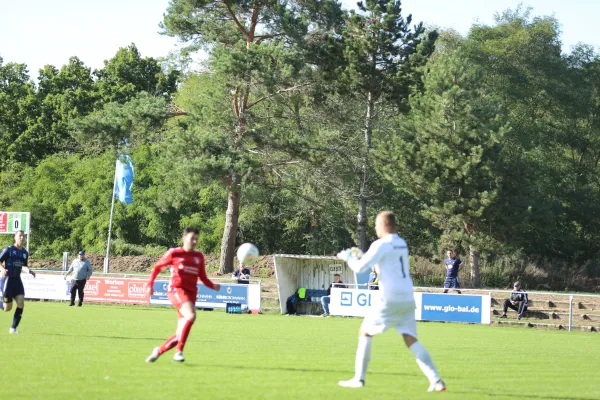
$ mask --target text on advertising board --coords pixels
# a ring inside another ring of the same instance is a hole
[[[482,297],[470,295],[451,296],[443,294],[433,294],[423,293],[421,309],[423,320],[481,323],[482,317]]]

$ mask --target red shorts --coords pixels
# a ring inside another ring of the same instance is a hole
[[[179,310],[183,304],[187,302],[191,302],[195,304],[197,293],[187,291],[182,288],[170,288],[168,292],[168,297],[171,302],[176,309]]]

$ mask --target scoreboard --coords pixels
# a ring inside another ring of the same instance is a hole
[[[29,234],[29,218],[30,214],[27,212],[10,212],[0,211],[0,234],[14,234],[16,231],[21,230],[25,232],[25,234]]]

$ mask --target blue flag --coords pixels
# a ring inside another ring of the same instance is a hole
[[[128,155],[124,156],[122,155],[116,162],[116,168],[115,177],[116,181],[115,192],[115,196],[122,202],[130,205],[133,201],[131,190],[134,178],[134,170],[131,158]]]

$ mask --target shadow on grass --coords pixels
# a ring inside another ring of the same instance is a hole
[[[354,370],[341,370],[317,368],[287,367],[272,367],[256,366],[232,365],[210,364],[204,363],[200,365],[192,364],[186,364],[191,367],[196,366],[236,370],[267,371],[284,371],[306,373],[306,372],[329,373],[341,373],[354,374]],[[397,372],[385,372],[377,371],[372,373],[375,375],[404,376],[416,377],[422,375],[417,374]]]
[[[68,337],[89,338],[111,339],[134,340],[164,341],[166,338],[155,338],[133,337],[118,336],[102,335],[86,335],[74,334],[52,333],[31,333],[30,335],[56,336]]]
[[[85,335],[75,334],[53,333],[31,333],[31,335],[56,336],[86,338],[114,339],[129,340],[139,340],[156,341],[161,342],[165,341],[166,337],[157,338],[137,337],[116,336],[108,335]],[[194,340],[194,342],[209,343],[213,343],[218,341],[215,340]]]
[[[511,397],[521,399],[533,399],[556,400],[598,400],[598,398],[573,397],[561,396],[552,396],[529,394],[523,393],[521,392],[516,394],[512,393],[491,393],[482,391],[477,394],[489,397]],[[475,392],[455,391],[451,390],[452,393],[463,394],[467,395],[471,395]]]

